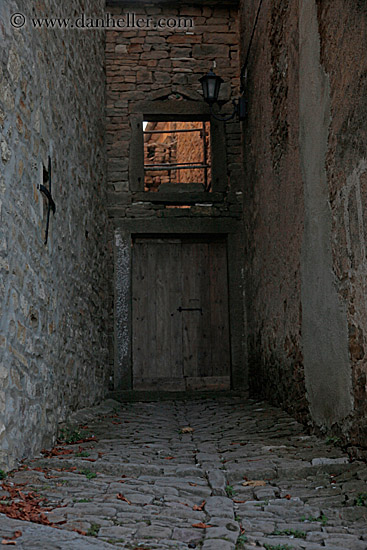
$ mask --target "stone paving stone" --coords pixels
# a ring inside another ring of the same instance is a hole
[[[214,540],[210,539],[206,541],[205,541],[203,547],[202,545],[202,550],[234,550],[236,546],[232,543],[227,541],[221,540]]]
[[[230,498],[226,497],[216,496],[211,496],[206,500],[205,509],[206,513],[210,516],[223,517],[233,519],[234,515],[233,506],[233,502]]]
[[[166,402],[121,404],[110,400],[98,407],[76,413],[73,417],[74,425],[88,425],[88,431],[96,436],[97,440],[64,446],[73,453],[50,458],[38,457],[27,463],[30,469],[13,472],[6,481],[22,485],[21,492],[36,491],[40,496],[42,506],[52,508],[46,514],[51,522],[66,521],[59,529],[10,519],[0,514],[0,536],[10,536],[19,528],[23,535],[17,539],[17,548],[62,549],[148,548],[152,550],[180,550],[195,547],[202,550],[236,550],[236,542],[239,549],[264,548],[263,544],[286,545],[294,549],[313,550],[331,549],[367,550],[367,506],[356,506],[358,494],[367,492],[367,468],[365,464],[350,460],[341,450],[315,437],[304,434],[302,426],[283,412],[265,403],[226,396],[221,398]],[[189,434],[180,433],[183,426],[191,426],[194,430]],[[86,536],[73,532],[74,527],[90,534]],[[1,496],[9,495],[4,484]],[[82,451],[90,456],[75,456]]]
[[[235,544],[237,540],[240,533],[240,529],[238,523],[232,520],[225,519],[223,518],[213,517],[210,519],[210,523],[213,527],[207,529],[206,536],[206,540],[211,539],[218,539],[225,540],[231,542]]]
[[[226,496],[226,488],[227,482],[226,477],[223,471],[216,469],[206,471],[209,484],[210,485],[212,494],[220,496]]]

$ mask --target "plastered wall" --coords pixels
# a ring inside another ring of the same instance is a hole
[[[366,112],[365,95],[366,67],[365,56],[367,9],[364,3],[305,0],[298,2],[264,0],[252,51],[247,84],[250,114],[244,133],[244,146],[246,179],[245,213],[247,254],[251,260],[246,263],[249,329],[249,351],[253,388],[320,429],[335,433],[352,446],[358,455],[358,446],[366,446],[366,361],[365,354],[367,323],[365,312],[366,252],[365,248]],[[249,35],[258,4],[250,0],[242,3],[242,57],[246,49]]]

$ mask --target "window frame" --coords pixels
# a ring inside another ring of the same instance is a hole
[[[190,202],[205,201],[215,202],[223,200],[224,194],[227,190],[227,169],[225,139],[225,128],[224,123],[213,118],[210,114],[208,106],[203,102],[169,100],[171,101],[152,101],[140,102],[135,105],[130,115],[131,136],[129,170],[129,187],[131,192],[135,194],[137,199],[141,201],[158,202],[174,202],[178,204]],[[205,120],[210,122],[211,156],[211,191],[203,190],[194,191],[189,190],[152,192],[144,190],[144,143],[143,120],[154,121],[200,121]]]

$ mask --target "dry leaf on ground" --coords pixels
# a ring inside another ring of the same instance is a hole
[[[88,534],[86,532],[76,528],[73,528],[72,531],[82,535],[85,536]]]
[[[41,452],[45,457],[46,458],[56,457],[66,455],[72,454],[74,451],[71,449],[67,449],[60,447],[54,447],[54,448],[50,450],[45,450],[44,448]]]
[[[128,500],[125,496],[120,493],[117,494],[117,499],[121,500],[125,502],[130,505],[131,505],[131,501]]]
[[[22,485],[10,485],[4,482],[1,486],[3,490],[9,493],[9,498],[5,495],[0,498],[0,513],[4,513],[8,517],[14,519],[19,519],[24,521],[28,521],[45,525],[54,526],[55,524],[49,521],[45,513],[51,510],[53,508],[43,507],[40,503],[44,501],[44,499],[34,492],[23,493],[21,489]]]
[[[191,427],[182,427],[181,429],[181,433],[190,433],[194,432],[194,429]]]
[[[203,502],[202,500],[202,504],[198,506],[199,505],[194,505],[193,508],[194,511],[203,511],[203,509],[206,503],[205,499]]]
[[[208,528],[213,527],[212,525],[203,523],[204,522],[198,522],[200,523],[192,524],[192,527],[197,528],[204,529]]]
[[[21,536],[22,536],[22,531],[18,530],[16,531],[15,531],[12,537],[4,537],[2,540],[1,544],[4,545],[15,545],[17,544],[15,540],[13,540]]]
[[[266,481],[260,480],[248,480],[250,481],[245,481],[241,484],[246,487],[246,486],[255,487],[265,486],[266,485]]]

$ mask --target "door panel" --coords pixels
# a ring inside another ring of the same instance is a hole
[[[229,341],[226,242],[199,238],[135,238],[133,249],[133,287],[132,306],[133,328],[133,384],[135,389],[183,390],[188,389],[225,389],[230,387],[230,354]]]

